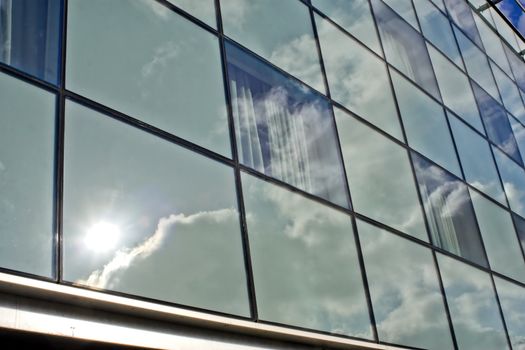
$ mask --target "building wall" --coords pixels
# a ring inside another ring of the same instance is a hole
[[[524,41],[491,9],[476,11],[483,1],[431,0],[310,0],[157,0],[0,0],[0,257],[0,289],[5,292],[0,327],[77,337],[67,330],[70,324],[81,324],[86,339],[141,345],[180,349],[187,332],[197,331],[190,346],[205,346],[198,340],[220,338],[221,346],[306,347],[460,349],[525,349],[525,66],[519,53]],[[103,339],[99,328],[123,326]],[[149,326],[155,334],[147,343],[139,340]],[[56,307],[67,315],[58,321],[50,310]]]

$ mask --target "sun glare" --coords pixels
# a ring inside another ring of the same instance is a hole
[[[98,222],[88,229],[85,238],[84,242],[86,246],[91,250],[97,252],[105,252],[113,249],[116,245],[120,237],[120,231],[119,227],[113,224],[106,222]]]

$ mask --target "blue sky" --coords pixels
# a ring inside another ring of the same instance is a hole
[[[514,0],[504,0],[496,6],[503,12],[521,33],[521,34],[525,36],[525,14],[521,10]],[[517,0],[519,1],[525,5],[525,0]]]

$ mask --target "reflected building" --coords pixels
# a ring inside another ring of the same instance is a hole
[[[101,349],[109,344],[164,349],[333,349],[524,350],[525,344],[525,63],[519,53],[525,48],[524,38],[501,17],[501,8],[479,0],[0,0],[0,309],[0,335],[15,342],[30,336],[36,343],[89,345]]]

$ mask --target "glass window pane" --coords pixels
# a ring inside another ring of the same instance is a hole
[[[423,37],[415,30],[406,23],[380,0],[373,0],[372,3],[384,49],[386,58],[392,65],[401,71],[436,98],[440,99],[438,88]]]
[[[62,0],[1,0],[0,5],[0,62],[12,66],[38,78],[45,80],[53,84],[58,84],[60,77],[60,46],[62,7]]]
[[[475,215],[466,185],[462,182],[413,152],[412,157],[427,219],[430,229],[433,244],[452,253],[460,256],[483,266],[487,265]]]
[[[505,196],[491,152],[489,144],[486,140],[471,129],[456,117],[449,115],[449,119],[466,180],[469,184],[493,198],[501,203],[505,203]]]
[[[427,349],[444,350],[454,348],[451,337],[440,288],[433,260],[431,251],[421,246],[364,222],[358,220],[357,225],[364,258],[368,282],[380,341]]]
[[[505,45],[504,44],[504,49],[506,53],[517,84],[523,90],[525,90],[525,64],[522,59],[518,58],[516,54]]]
[[[510,123],[515,140],[516,140],[517,146],[521,154],[525,155],[525,127],[511,115],[507,113],[507,117],[510,122]]]
[[[491,71],[487,57],[478,47],[459,30],[454,26],[454,31],[462,53],[468,74],[474,80],[489,93],[491,94],[494,99],[500,100],[499,93]]]
[[[475,15],[474,18],[482,38],[485,50],[489,57],[496,62],[498,66],[502,69],[508,74],[512,74],[510,67],[505,55],[501,41],[497,35],[494,32],[482,19]],[[483,47],[479,43],[478,46]]]
[[[416,29],[419,30],[418,24],[411,1],[401,0],[383,0],[384,2],[406,21]]]
[[[476,101],[472,92],[468,79],[464,73],[446,59],[441,53],[429,46],[429,51],[443,99],[444,103],[463,119],[479,131],[484,133],[482,124],[476,104]]]
[[[261,319],[334,333],[354,336],[371,339],[372,335],[368,310],[364,292],[350,217],[346,214],[327,207],[264,181],[243,173],[242,180],[244,199],[257,300],[258,314]]]
[[[460,67],[463,67],[461,56],[452,32],[451,25],[447,17],[428,1],[426,0],[416,0],[414,3],[422,29],[423,35],[431,42],[435,45]]]
[[[369,217],[427,242],[428,240],[421,208],[418,199],[414,181],[408,157],[406,150],[339,109],[335,109],[336,120],[348,179],[354,207],[356,211]]]
[[[63,220],[64,240],[64,278],[69,281],[101,289],[106,289],[233,314],[249,316],[249,307],[233,170],[154,136],[69,101],[66,105],[64,202]]]
[[[525,122],[525,109],[517,87],[513,81],[506,75],[496,66],[493,63],[492,66],[495,79],[501,95],[505,108],[517,118],[523,122]]]
[[[442,106],[434,101],[414,86],[395,71],[391,71],[392,78],[397,99],[409,145],[414,149],[433,160],[438,164],[446,168],[461,178],[461,172],[445,115]]]
[[[0,241],[0,266],[6,268],[49,277],[54,276],[53,257],[54,227],[53,223],[54,179],[55,99],[55,95],[35,87],[4,74],[0,72],[0,103],[2,110],[0,121]]]
[[[325,91],[318,54],[308,7],[298,1],[266,0],[233,0],[221,1],[221,11],[225,34],[274,64],[305,82],[319,91]]]
[[[499,171],[509,203],[511,209],[520,215],[525,216],[525,171],[519,165],[514,162],[503,153],[497,149],[493,147],[494,154]]]
[[[449,14],[453,22],[465,32],[467,36],[479,46],[483,47],[475,22],[473,17],[474,17],[470,8],[464,0],[444,0],[446,6]]]
[[[523,164],[520,152],[513,134],[506,112],[502,106],[479,87],[474,82],[472,86],[481,114],[488,138],[498,146],[518,163]]]
[[[489,262],[491,269],[521,282],[525,282],[525,264],[521,250],[510,214],[505,210],[478,194],[474,191],[470,191],[471,196]]]
[[[68,6],[67,81],[68,89],[151,124],[162,129],[227,156],[231,155],[219,45],[217,38],[155,1],[99,0],[71,0]]]
[[[383,61],[376,57],[357,42],[331,24],[320,17],[315,16],[317,27],[332,98],[365,119],[397,138],[402,138],[402,134],[398,119],[393,96],[389,86],[390,85],[387,73],[386,66]]]
[[[508,349],[507,341],[490,277],[488,274],[475,268],[446,256],[438,254],[438,261],[452,321],[459,350],[483,350]]]
[[[524,219],[517,215],[513,213],[512,215],[518,237],[521,244],[522,249],[525,253],[525,219]]]
[[[215,4],[215,0],[197,0],[199,1],[191,0],[167,0],[192,15],[201,20],[207,24],[215,28],[217,27],[216,23]]]
[[[331,109],[327,100],[303,85],[273,69],[266,64],[231,44],[227,43],[226,50],[232,100],[232,105],[239,158],[242,164],[339,205],[348,207],[344,181],[344,173],[336,140],[336,134]]]
[[[495,279],[496,288],[507,328],[513,349],[516,350],[521,350],[524,348],[525,340],[525,288],[514,284],[497,277]]]
[[[338,24],[378,54],[382,55],[381,49],[374,22],[368,2],[356,0],[313,0],[311,3]]]

